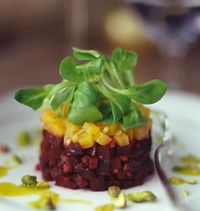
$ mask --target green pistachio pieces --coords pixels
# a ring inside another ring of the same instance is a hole
[[[25,146],[29,146],[32,142],[30,135],[27,131],[20,131],[17,135],[17,142],[18,146],[25,147]]]
[[[37,184],[37,177],[36,176],[26,175],[22,177],[21,182],[22,180],[22,185],[30,187],[28,186],[32,187],[35,187]]]
[[[36,185],[36,188],[42,189],[43,188],[48,188],[49,187],[49,183],[43,180],[39,181]]]
[[[169,183],[172,185],[181,185],[187,183],[188,184],[193,185],[197,184],[197,180],[195,179],[185,179],[178,177],[170,177],[169,179]]]
[[[112,198],[112,201],[115,207],[118,208],[125,208],[126,207],[127,199],[126,201],[126,196],[124,192],[120,192],[118,196],[119,197]]]
[[[119,196],[121,190],[120,189],[118,186],[110,186],[108,189],[108,194],[113,198],[115,198]]]
[[[39,181],[38,183],[37,178],[38,177],[30,175],[26,175],[22,177],[21,182],[22,180],[22,185],[28,187],[33,187],[39,189],[43,189],[48,188],[50,187],[49,183],[44,180]]]
[[[188,179],[184,181],[187,181],[185,182],[191,185],[193,185],[197,184],[197,180],[195,179]]]
[[[185,183],[185,180],[181,178],[177,177],[170,177],[169,179],[169,183],[172,185],[181,185]]]
[[[114,211],[114,205],[112,204],[104,204],[106,205],[102,205],[95,208],[95,211]]]
[[[189,194],[190,194],[188,190],[185,190],[182,192],[183,196],[187,197],[185,196],[189,196]]]
[[[133,192],[128,194],[127,197],[128,200],[134,202],[138,203],[145,202],[152,202],[157,200],[157,197],[150,191],[145,191],[141,192]]]

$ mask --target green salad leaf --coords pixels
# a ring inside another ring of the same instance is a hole
[[[39,109],[42,105],[45,99],[48,95],[51,90],[54,86],[55,85],[46,85],[46,86],[38,88],[33,88],[18,90],[15,95],[15,99],[19,102],[24,104],[30,107],[34,110],[35,110]]]
[[[66,81],[59,84],[58,84],[51,90],[49,98],[50,98],[50,104],[53,110],[57,110],[64,102],[66,103],[70,103],[72,101],[74,94],[75,88],[76,90],[76,85],[72,83]]]
[[[137,102],[144,104],[152,104],[160,100],[165,93],[167,89],[167,84],[164,82],[160,80],[153,80],[142,84],[136,85],[134,85],[127,89],[120,92],[121,93],[129,97]]]
[[[100,58],[101,56],[97,51],[93,50],[86,50],[75,48],[73,48],[73,54],[76,59],[81,60],[94,60]]]
[[[84,124],[84,122],[97,122],[102,120],[103,116],[102,114],[95,105],[88,105],[90,106],[80,107],[71,107],[69,111],[68,116],[69,121],[75,124],[80,125]]]
[[[132,128],[144,125],[146,125],[147,121],[143,116],[140,110],[136,108],[132,108],[127,114],[122,117],[122,121],[120,123],[122,127],[123,128],[125,129]]]
[[[104,55],[94,50],[86,50],[75,48],[73,48],[73,56],[69,56],[63,59],[60,64],[59,71],[62,78],[61,82],[55,85],[48,85],[38,88],[23,89],[16,92],[15,97],[17,101],[30,107],[35,110],[36,110],[43,106],[48,105],[54,110],[58,110],[66,103],[69,105],[68,120],[75,124],[82,124],[85,122],[100,122],[113,124],[118,123],[125,129],[144,125],[148,122],[139,109],[138,104],[152,104],[161,99],[167,90],[167,86],[166,82],[159,80],[153,80],[140,84],[135,84],[133,74],[137,61],[137,55],[134,51],[130,51],[120,48],[114,49],[110,57]]]
[[[92,85],[88,82],[84,81],[85,82],[80,83],[74,94],[74,98],[72,103],[72,107],[83,107],[91,105],[96,103],[97,99],[97,95],[96,91]]]

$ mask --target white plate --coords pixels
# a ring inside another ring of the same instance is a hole
[[[0,182],[5,181],[12,182],[16,184],[20,184],[21,177],[26,174],[33,174],[40,178],[40,174],[34,171],[34,167],[37,162],[38,156],[37,151],[34,147],[30,147],[25,150],[18,148],[15,143],[16,134],[19,130],[26,129],[30,129],[34,126],[39,124],[39,114],[25,107],[18,104],[12,99],[12,94],[1,99],[0,106],[0,143],[6,143],[10,145],[13,151],[23,157],[24,164],[17,168],[9,171],[7,176],[0,178]],[[173,131],[177,136],[180,141],[184,144],[190,143],[189,147],[185,150],[193,153],[198,154],[200,135],[199,131],[200,129],[200,120],[199,115],[200,101],[199,97],[188,94],[176,92],[171,92],[164,97],[160,102],[154,105],[155,108],[165,111],[169,115]],[[92,205],[74,204],[69,204],[61,203],[57,206],[57,210],[90,211],[94,210],[95,207],[103,204],[112,202],[106,192],[96,192],[65,189],[53,185],[51,190],[59,193],[62,198],[79,199],[88,200],[92,202]],[[130,204],[125,210],[149,211],[153,211],[161,209],[163,210],[172,210],[170,201],[156,173],[146,181],[144,185],[126,190],[125,192],[149,190],[156,194],[159,200],[155,203]],[[23,211],[31,209],[26,203],[38,198],[38,196],[17,197],[0,197],[0,204],[1,210],[7,209],[8,210],[19,210]],[[0,155],[0,166],[9,156]],[[196,186],[190,187],[197,192]],[[187,200],[192,199],[192,194],[190,195]],[[186,187],[182,186],[182,190]]]

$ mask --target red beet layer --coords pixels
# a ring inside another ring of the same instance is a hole
[[[43,139],[41,144],[40,165],[43,177],[46,181],[55,181],[56,185],[74,189],[89,189],[95,191],[100,191],[107,190],[109,186],[114,185],[118,186],[121,188],[127,188],[143,184],[143,183],[147,176],[153,173],[153,163],[150,157],[151,143],[151,137],[141,141],[136,141],[124,147],[120,147],[113,142],[105,146],[102,146],[96,143],[92,148],[83,150],[78,143],[64,147],[63,142],[63,138],[56,137],[47,131],[43,129]]]

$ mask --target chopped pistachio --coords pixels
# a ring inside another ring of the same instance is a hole
[[[187,181],[185,182],[191,185],[193,185],[197,184],[197,180],[195,179],[188,179],[184,181]]]
[[[49,183],[43,180],[40,181],[36,184],[36,188],[40,188],[38,189],[42,188],[40,189],[44,188],[48,188],[49,187]]]
[[[172,185],[181,185],[185,183],[185,180],[181,178],[177,177],[170,177],[169,179],[169,183]]]
[[[200,162],[200,158],[194,155],[190,154],[183,156],[179,159],[183,162],[186,163],[199,164]]]
[[[188,164],[186,165],[175,166],[172,168],[172,172],[173,171],[180,174],[191,176],[200,176],[200,167],[198,165],[192,164]]]
[[[114,198],[112,198],[112,201],[115,207],[118,208],[125,208],[126,206],[126,197],[125,193],[121,191],[118,197]]]
[[[112,204],[104,204],[106,205],[102,205],[95,208],[95,211],[114,211],[114,205]]]
[[[118,186],[110,186],[108,189],[108,194],[113,198],[115,198],[119,196],[121,190],[120,189]]]
[[[17,135],[17,144],[22,147],[27,146],[29,146],[32,142],[30,135],[27,131],[20,131]]]
[[[35,187],[37,184],[37,177],[36,176],[26,175],[22,177],[21,180],[23,185],[26,186]]]
[[[13,154],[11,158],[13,162],[17,165],[18,165],[22,164],[22,160],[21,159],[18,155],[14,154],[14,156]]]
[[[187,190],[185,190],[182,192],[183,196],[189,196],[189,191]]]
[[[141,202],[145,202],[147,201],[152,202],[157,200],[157,197],[150,191],[145,191],[141,192],[134,192],[130,193],[127,195],[127,199],[130,201],[139,203]]]

